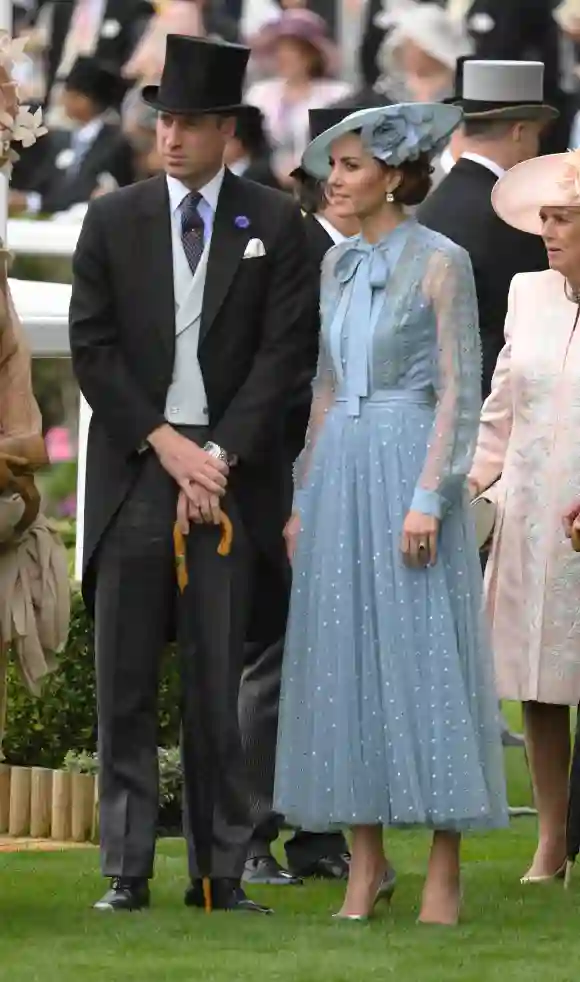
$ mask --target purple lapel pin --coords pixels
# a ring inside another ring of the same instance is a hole
[[[240,229],[247,229],[250,225],[250,221],[248,217],[244,215],[237,215],[234,221],[236,227]]]

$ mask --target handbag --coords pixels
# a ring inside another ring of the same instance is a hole
[[[7,544],[20,537],[32,524],[37,518],[40,508],[40,496],[33,477],[34,472],[47,461],[44,443],[40,435],[22,438],[12,438],[0,439],[0,544]]]
[[[475,527],[476,537],[478,548],[481,552],[488,545],[493,535],[497,514],[497,504],[495,491],[496,483],[488,489],[477,496],[471,502],[471,512]]]

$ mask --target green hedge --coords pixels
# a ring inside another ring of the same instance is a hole
[[[6,760],[12,764],[58,768],[63,764],[67,753],[81,754],[95,752],[97,732],[93,633],[92,624],[86,612],[80,594],[74,593],[70,632],[66,648],[59,656],[59,668],[46,682],[40,699],[32,698],[21,681],[16,666],[10,666],[6,729],[2,749]],[[159,742],[160,747],[174,747],[179,741],[179,722],[178,718],[179,688],[175,660],[168,656],[161,684],[159,719],[160,723]]]

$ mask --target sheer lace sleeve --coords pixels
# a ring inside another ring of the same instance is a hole
[[[436,253],[430,261],[426,276],[425,290],[434,307],[437,324],[436,374],[435,379],[437,406],[424,466],[414,494],[411,509],[442,519],[448,506],[460,494],[471,465],[476,440],[481,401],[481,348],[478,325],[477,303],[473,275],[468,255],[458,248],[450,255]]]
[[[304,448],[296,462],[294,470],[294,494],[293,511],[299,511],[315,444],[328,412],[334,403],[336,392],[336,376],[330,353],[324,339],[324,332],[321,330],[317,369],[312,387],[313,393],[311,410]],[[323,325],[331,314],[336,288],[333,274],[334,264],[331,257],[328,253],[322,264],[320,309],[321,321]]]
[[[515,281],[512,281],[509,294],[508,309],[505,327],[505,344],[499,356],[493,376],[491,391],[482,408],[477,445],[470,478],[477,486],[480,492],[486,490],[501,476],[513,423],[513,400],[511,378],[511,358],[513,326],[516,318]]]

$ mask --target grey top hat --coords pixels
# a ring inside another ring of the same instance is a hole
[[[466,118],[529,120],[550,120],[558,117],[558,111],[544,102],[544,63],[535,61],[480,60],[467,57],[458,61],[456,80],[456,94],[450,101],[461,106]]]

